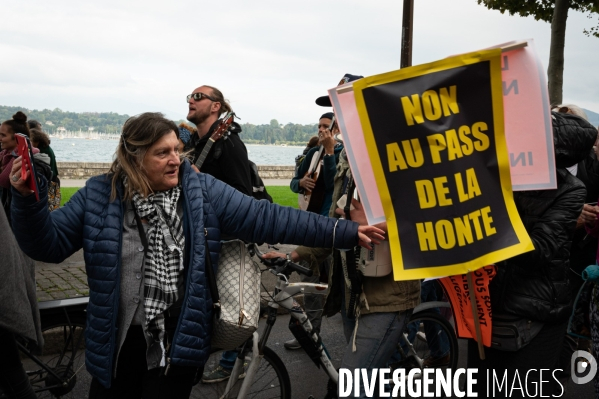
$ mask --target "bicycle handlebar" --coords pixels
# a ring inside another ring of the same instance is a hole
[[[258,246],[254,244],[252,250],[262,263],[272,269],[278,269],[275,271],[279,273],[286,271],[295,271],[299,273],[310,277],[313,275],[313,271],[310,269],[280,257],[274,258],[264,258],[263,256],[264,254],[259,250]]]
[[[301,274],[303,274],[309,277],[313,276],[313,272],[312,270],[298,264],[288,261],[288,267],[293,270]]]

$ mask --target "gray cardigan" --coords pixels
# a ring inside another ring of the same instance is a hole
[[[2,258],[0,262],[0,328],[7,330],[28,339],[32,344],[33,349],[41,350],[43,343],[39,311],[37,303],[35,275],[35,262],[21,251],[9,226],[5,212],[0,209],[0,238]]]

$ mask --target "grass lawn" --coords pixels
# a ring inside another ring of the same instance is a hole
[[[288,186],[267,186],[266,188],[268,192],[272,197],[274,202],[281,205],[286,206],[290,206],[294,208],[298,208],[298,195],[290,190]],[[61,206],[64,205],[79,188],[75,187],[61,187]]]
[[[75,194],[75,192],[79,190],[79,187],[62,187],[60,188],[61,194],[61,206],[63,206],[71,197],[71,196]]]

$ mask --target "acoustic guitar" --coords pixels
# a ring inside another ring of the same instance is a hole
[[[305,210],[316,213],[320,213],[321,208],[324,201],[325,187],[325,183],[323,178],[319,178],[319,174],[321,171],[321,165],[324,154],[324,149],[322,146],[319,151],[315,153],[311,161],[310,167],[304,177],[307,177],[315,181],[315,185],[312,190],[304,189],[303,199],[301,208]]]

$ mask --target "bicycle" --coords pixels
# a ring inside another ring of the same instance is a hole
[[[291,399],[291,385],[289,375],[284,364],[277,354],[266,346],[271,331],[277,319],[277,311],[280,307],[289,311],[290,317],[289,328],[302,347],[317,367],[322,368],[329,378],[326,398],[337,398],[338,371],[331,362],[325,346],[318,334],[312,332],[312,326],[303,308],[294,300],[294,296],[300,293],[309,294],[325,294],[328,288],[326,284],[304,283],[289,283],[289,277],[293,271],[310,276],[312,271],[285,259],[264,259],[258,248],[254,245],[249,248],[251,254],[257,256],[268,268],[262,271],[269,271],[278,277],[273,293],[268,296],[267,318],[261,336],[256,331],[252,337],[236,350],[237,357],[229,378],[220,382],[205,383],[201,382],[193,387],[191,398],[274,398]],[[449,363],[443,367],[457,367],[458,347],[457,339],[451,324],[440,315],[431,311],[432,308],[450,306],[444,302],[424,303],[415,309],[410,319],[410,323],[416,323],[419,331],[424,321],[438,323],[442,333],[447,334],[449,340],[450,354]],[[402,339],[405,349],[400,351],[407,363],[403,366],[422,368],[428,348],[424,334],[420,331],[413,342],[408,341],[407,324]],[[223,351],[214,349],[206,363],[206,370],[218,366]]]
[[[38,398],[65,397],[77,397],[73,391],[77,383],[77,375],[84,366],[84,335],[86,323],[86,309],[89,297],[40,302],[39,306],[42,332],[45,342],[42,354],[38,356],[34,355],[26,342],[22,340],[17,341],[23,364],[35,393]],[[0,390],[0,399],[7,398]]]

